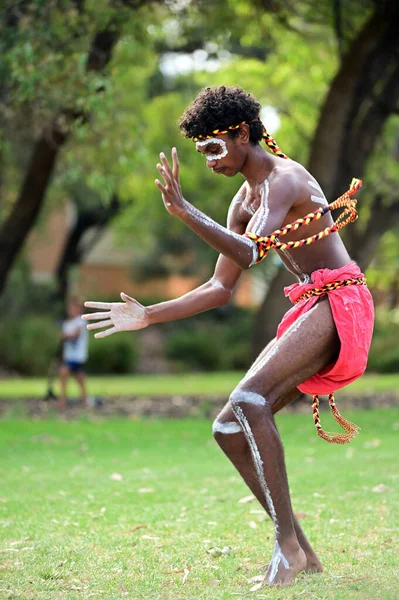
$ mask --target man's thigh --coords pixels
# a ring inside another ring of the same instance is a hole
[[[287,395],[292,393],[296,386],[318,372],[324,367],[335,360],[338,353],[340,344],[338,335],[328,299],[321,299],[312,309],[303,315],[288,329],[279,340],[267,348],[267,352],[263,351],[237,388],[256,392],[267,398],[272,407],[275,402],[278,407],[277,401]]]

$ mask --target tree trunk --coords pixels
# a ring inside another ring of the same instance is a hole
[[[65,241],[63,253],[60,259],[56,272],[57,283],[56,298],[64,303],[68,293],[68,276],[71,268],[80,263],[103,233],[105,228],[115,216],[119,213],[121,206],[118,198],[115,194],[109,205],[102,205],[92,208],[88,208],[78,211],[76,220]],[[96,228],[96,233],[89,243],[83,245],[83,238],[85,234],[91,228]]]
[[[0,231],[0,295],[4,288],[7,276],[27,235],[34,224],[41,208],[47,187],[53,171],[58,153],[67,138],[67,134],[59,124],[54,123],[51,131],[41,137],[35,145],[32,157],[18,198],[13,207],[11,212],[3,224]]]
[[[71,124],[79,119],[86,118],[81,112],[62,109],[52,125],[49,131],[44,131],[38,141],[34,144],[32,156],[18,197],[8,217],[0,228],[0,296],[3,291],[7,281],[7,277],[23,245],[27,235],[34,225],[43,205],[47,188],[54,170],[60,149],[68,139],[71,129]],[[119,16],[111,18],[107,26],[95,35],[93,39],[87,61],[87,70],[102,71],[111,58],[112,50],[120,36],[121,28]],[[139,0],[137,6],[142,5]],[[101,92],[102,88],[96,90]]]
[[[376,10],[352,43],[348,52],[343,58],[339,71],[332,82],[321,112],[311,147],[308,169],[321,185],[327,197],[333,200],[347,188],[353,176],[362,177],[368,159],[387,119],[396,109],[399,99],[399,70],[397,59],[399,44],[397,33],[399,18],[399,4],[394,0],[387,0],[376,5]],[[363,270],[369,265],[383,233],[397,224],[398,200],[386,207],[378,195],[374,200],[367,226],[362,228],[353,224],[349,226],[345,238],[350,255]],[[278,282],[282,276],[278,271],[268,290],[255,320],[251,354],[256,355],[272,338],[283,313],[283,302],[276,308],[276,294],[283,284]]]

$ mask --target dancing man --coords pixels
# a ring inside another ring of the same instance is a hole
[[[179,163],[176,149],[172,149],[172,166],[162,152],[157,167],[162,179],[154,181],[161,192],[166,211],[182,221],[220,254],[212,279],[180,298],[145,307],[123,292],[119,303],[86,302],[84,306],[105,311],[84,315],[83,319],[97,321],[88,325],[88,329],[107,328],[94,336],[99,338],[121,331],[142,329],[152,324],[184,318],[229,302],[242,272],[266,257],[268,250],[275,249],[287,268],[298,277],[298,281],[284,290],[295,305],[284,317],[278,328],[276,338],[264,349],[231,395],[226,405],[213,424],[213,436],[273,521],[275,533],[274,552],[265,576],[265,585],[289,585],[300,571],[322,571],[322,565],[304,534],[292,510],[282,445],[273,415],[302,392],[314,395],[313,409],[318,435],[330,442],[348,443],[358,429],[342,417],[335,406],[333,392],[359,377],[365,371],[373,324],[373,303],[363,275],[349,256],[337,230],[356,218],[355,200],[350,198],[362,183],[355,179],[349,191],[332,204],[328,203],[318,183],[304,167],[287,157],[267,132],[260,119],[261,106],[253,96],[236,87],[204,88],[180,119],[180,128],[186,137],[191,138],[213,172],[230,178],[240,173],[245,179],[229,207],[226,227],[219,225],[184,198],[179,181]],[[329,394],[332,413],[347,433],[330,436],[322,430],[318,413],[318,394]],[[344,208],[334,224],[331,209]],[[267,153],[260,143],[263,139],[274,154]]]

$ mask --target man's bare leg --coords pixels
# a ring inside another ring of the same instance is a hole
[[[231,408],[235,418],[234,424],[221,429],[222,435],[237,433],[237,426],[241,428],[249,447],[257,478],[275,527],[276,543],[272,561],[265,579],[265,583],[277,585],[289,585],[300,571],[306,568],[307,558],[299,542],[296,531],[290,499],[282,444],[274,421],[272,409],[275,402],[303,381],[318,371],[333,360],[339,347],[339,340],[328,302],[321,301],[300,318],[262,359],[257,361],[230,397]],[[249,478],[249,473],[245,472],[245,478]]]
[[[223,429],[226,430],[226,423],[237,422],[229,404],[229,402],[215,421],[213,433],[218,444],[240,474],[249,488],[262,506],[270,516],[270,512],[256,473],[248,444],[242,431],[228,435],[223,434]],[[322,565],[314,550],[305,535],[294,513],[292,515],[295,531],[298,541],[306,556],[306,566],[304,571],[309,572],[319,572],[323,571]],[[294,390],[278,400],[274,405],[272,409],[273,414],[275,414],[290,402],[297,398],[300,393],[295,387]],[[264,570],[267,571],[269,565],[265,565]]]

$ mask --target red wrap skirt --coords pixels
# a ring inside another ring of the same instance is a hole
[[[363,374],[365,370],[372,337],[374,321],[374,307],[372,297],[366,285],[351,285],[327,292],[336,327],[341,343],[339,355],[336,362],[328,365],[319,372],[297,386],[300,391],[307,394],[328,394],[352,382]],[[302,284],[296,283],[284,289],[285,294],[295,305],[284,316],[277,330],[277,340],[302,315],[311,309],[320,297],[315,296],[297,301],[300,296],[309,290],[322,287],[337,280],[343,280],[361,277],[362,273],[356,263],[352,261],[339,269],[320,269],[311,274],[312,283]]]

